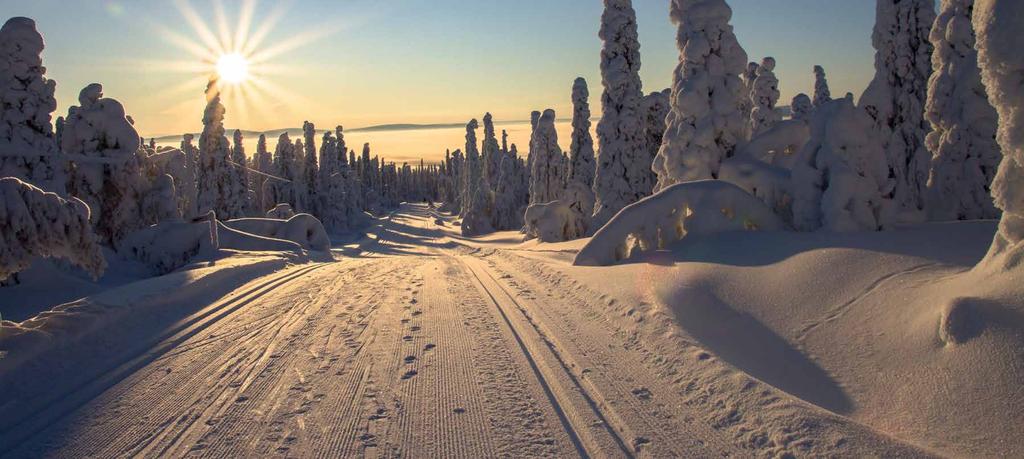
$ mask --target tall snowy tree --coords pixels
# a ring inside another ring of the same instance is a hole
[[[876,19],[872,40],[875,50],[875,76],[857,104],[871,116],[885,148],[891,176],[897,179],[892,195],[896,202],[911,215],[924,208],[925,190],[928,178],[931,156],[925,147],[925,138],[930,128],[924,117],[928,81],[932,70],[930,59],[933,49],[929,39],[930,29],[935,19],[934,0],[877,0]]]
[[[988,254],[980,266],[993,271],[1019,270],[1024,259],[1024,108],[1024,55],[1020,51],[1024,46],[1024,3],[1017,0],[976,0],[972,21],[977,37],[978,62],[990,102],[1000,116],[997,137],[1003,157],[991,187],[995,204],[1002,212],[999,228]]]
[[[103,98],[102,86],[94,83],[83,88],[79,95],[80,106],[70,106],[62,137],[62,150],[67,153],[85,158],[74,163],[70,174],[69,187],[72,194],[81,199],[91,208],[91,219],[102,242],[112,246],[118,242],[129,232],[141,226],[140,202],[144,191],[138,158],[140,143],[139,135],[127,118],[123,106],[114,99]]]
[[[44,46],[44,42],[32,19],[21,17],[12,17],[0,29],[0,109],[0,175],[17,177],[46,190],[63,194],[65,190],[65,164],[59,154],[51,122],[51,115],[56,110],[55,81],[46,78],[41,56]]]
[[[315,215],[319,215],[317,189],[317,185],[319,173],[319,168],[317,158],[317,150],[315,142],[315,128],[314,124],[307,121],[303,125],[304,139],[304,150],[303,183],[304,189],[302,194],[305,198],[305,208],[301,210]]]
[[[271,180],[270,197],[271,202],[275,202],[275,205],[285,203],[295,207],[294,188],[294,184],[299,173],[293,145],[286,131],[280,135],[273,156],[275,175],[283,180]]]
[[[974,0],[943,0],[940,13],[931,31],[930,39],[935,50],[932,57],[933,73],[930,79],[925,116],[932,128],[925,141],[932,157],[926,204],[930,218],[934,220],[981,219],[997,218],[999,213],[992,200],[990,187],[1001,159],[1001,154],[996,139],[998,116],[994,108],[989,104],[978,66],[974,32],[971,23]]]
[[[182,195],[185,203],[182,212],[182,217],[187,218],[192,218],[198,215],[198,179],[199,175],[198,164],[198,148],[193,144],[194,134],[185,133],[180,144],[180,149],[184,154],[186,169],[190,171],[191,183],[186,183],[185,186],[179,189],[178,193]]]
[[[230,158],[230,169],[232,176],[229,201],[234,202],[239,202],[242,206],[240,217],[250,215],[253,206],[248,192],[249,188],[247,168],[247,157],[245,153],[243,135],[241,130],[236,129],[233,133],[233,146]]]
[[[647,182],[648,186],[642,189],[645,197],[651,194],[658,178],[653,169],[653,163],[663,141],[666,128],[666,119],[670,109],[670,100],[671,90],[667,88],[661,91],[650,93],[642,98],[640,112],[643,118],[643,136],[646,153],[642,159],[643,163],[651,167],[643,168],[649,177]]]
[[[466,125],[466,163],[462,187],[463,203],[462,214],[463,218],[461,230],[463,235],[478,235],[492,231],[489,210],[488,195],[482,162],[477,145],[476,129],[480,126],[475,118]]]
[[[650,164],[646,159],[643,131],[643,117],[639,110],[643,95],[639,72],[641,65],[636,17],[631,0],[604,0],[604,6],[599,34],[603,44],[600,65],[603,89],[602,98],[602,115],[598,123],[596,132],[599,142],[594,190],[596,197],[594,221],[596,227],[603,225],[622,208],[638,200],[647,194],[652,187],[650,183]],[[533,197],[530,202],[538,202]]]
[[[755,136],[766,131],[780,121],[781,117],[775,109],[780,93],[778,89],[778,80],[773,72],[777,61],[772,57],[765,57],[757,68],[757,74],[749,95],[752,108],[750,116],[751,130],[751,136]]]
[[[677,183],[717,177],[721,161],[732,156],[737,145],[745,139],[747,122],[742,115],[743,83],[740,78],[747,66],[747,55],[736,40],[730,21],[733,12],[724,0],[709,0],[698,2],[687,0],[672,0],[670,4],[670,18],[678,26],[677,45],[680,52],[680,61],[673,74],[672,95],[672,106],[666,120],[666,132],[660,149],[653,166],[658,176],[657,191]]]
[[[278,203],[272,202],[271,193],[267,190],[273,186],[272,181],[266,175],[256,174],[253,188],[256,192],[255,207],[257,210],[256,214],[261,216],[268,210]],[[267,149],[265,134],[261,134],[258,139],[254,159],[254,165],[256,170],[264,174],[271,175],[275,174],[274,164],[272,155]]]
[[[543,112],[531,142],[534,154],[533,169],[530,175],[530,204],[545,203],[557,200],[561,197],[564,184],[564,168],[563,155],[557,141],[557,132],[554,125],[555,117],[555,111],[548,109]]]
[[[580,183],[588,188],[592,188],[596,171],[594,144],[591,132],[591,113],[589,103],[589,92],[585,78],[581,77],[574,81],[572,92],[573,113],[571,122],[572,126],[569,159],[569,170],[567,176],[567,181]]]
[[[203,119],[204,128],[199,140],[199,168],[198,207],[200,215],[212,210],[220,220],[245,216],[245,202],[234,193],[233,174],[233,167],[229,164],[230,148],[223,123],[225,110],[220,101],[220,91],[216,84],[216,80],[211,80],[206,89],[207,103]]]
[[[500,166],[502,157],[498,141],[496,137],[492,115],[489,113],[485,113],[483,120],[484,135],[481,146],[481,155],[484,167],[484,172],[483,176],[486,181],[485,183],[490,187],[497,182],[500,171]]]
[[[831,95],[825,71],[821,65],[814,65],[813,70],[815,78],[813,103],[814,107],[818,107],[831,100]]]

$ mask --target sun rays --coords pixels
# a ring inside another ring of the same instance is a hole
[[[287,36],[271,43],[271,38],[287,12],[289,2],[275,2],[265,10],[257,10],[256,0],[243,0],[238,5],[237,11],[228,11],[221,0],[213,0],[211,11],[199,12],[188,0],[176,0],[175,5],[187,27],[170,27],[166,24],[149,24],[168,43],[186,54],[184,58],[161,60],[142,60],[146,69],[183,74],[188,78],[153,95],[170,104],[163,112],[183,113],[205,102],[202,97],[192,97],[212,79],[217,81],[215,87],[237,124],[246,125],[253,114],[249,110],[271,113],[280,106],[279,101],[307,100],[283,85],[272,81],[295,73],[294,66],[276,65],[272,61],[300,48],[311,44],[340,30],[337,24],[313,25],[296,34],[280,34]]]

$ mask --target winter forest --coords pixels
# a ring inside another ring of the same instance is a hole
[[[595,55],[584,57],[601,77],[558,81],[564,96],[523,115],[522,139],[496,110],[456,123],[448,150],[412,162],[342,127],[352,112],[338,108],[329,127],[305,120],[300,129],[246,130],[246,113],[226,108],[258,83],[255,70],[267,56],[300,52],[296,41],[254,50],[267,29],[228,31],[221,1],[179,7],[186,18],[218,24],[174,36],[207,58],[183,98],[205,105],[189,119],[192,133],[160,137],[118,97],[120,85],[86,84],[65,111],[58,111],[58,82],[47,53],[84,52],[51,48],[40,18],[7,16],[0,31],[0,457],[324,456],[329,457],[823,457],[1018,457],[1024,455],[1024,158],[1024,4],[1018,0],[873,0],[873,29],[860,30],[875,55],[867,86],[833,94],[824,64],[801,69],[813,83],[782,101],[782,58],[748,55],[733,26],[743,0],[602,0]],[[670,88],[645,88],[641,78],[640,3],[656,3],[676,34]],[[251,24],[255,1],[244,1],[238,23]],[[800,29],[781,13],[761,21]],[[297,8],[330,8],[302,0]]]

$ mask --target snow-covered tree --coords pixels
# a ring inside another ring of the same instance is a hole
[[[586,80],[581,77],[574,81],[572,92],[573,114],[571,123],[572,128],[569,157],[569,170],[567,176],[567,182],[579,182],[588,188],[592,188],[596,171],[594,144],[591,132],[591,113],[588,100],[589,94]]]
[[[246,201],[236,193],[237,186],[233,183],[235,177],[230,160],[231,151],[223,123],[225,110],[220,101],[220,91],[216,84],[216,80],[211,80],[206,88],[207,103],[203,119],[204,128],[199,141],[198,208],[201,215],[213,210],[219,219],[230,219],[245,216]]]
[[[255,174],[255,182],[252,186],[256,192],[257,197],[255,201],[257,210],[256,215],[262,214],[267,210],[277,204],[271,197],[268,189],[272,180],[266,175],[273,175],[277,172],[274,167],[274,162],[272,154],[267,149],[266,138],[266,134],[260,134],[256,147],[256,152],[254,158],[254,168],[263,174]]]
[[[232,177],[231,185],[229,189],[230,193],[229,201],[239,203],[242,207],[239,217],[251,214],[251,200],[249,194],[249,188],[247,168],[247,157],[245,153],[243,135],[241,130],[236,129],[233,134],[233,145],[229,164]]]
[[[925,190],[928,178],[931,156],[925,146],[925,139],[930,127],[924,116],[928,81],[932,70],[930,61],[933,49],[929,39],[930,30],[935,18],[934,0],[877,0],[876,19],[872,40],[875,50],[875,76],[857,104],[871,116],[885,148],[891,176],[896,178],[896,187],[893,191],[893,199],[912,217],[924,207]]]
[[[831,95],[825,71],[823,67],[819,65],[814,65],[813,70],[815,78],[813,104],[814,107],[818,107],[831,100]]]
[[[670,18],[678,26],[677,45],[680,52],[680,61],[674,72],[671,98],[672,106],[666,120],[666,130],[663,142],[653,166],[658,176],[657,191],[676,183],[717,177],[719,167],[722,160],[731,156],[737,145],[745,139],[747,121],[743,118],[741,109],[744,85],[740,78],[747,66],[747,56],[737,41],[730,23],[732,11],[724,0],[709,0],[698,2],[687,0],[672,0],[670,4]]]
[[[926,201],[929,217],[934,220],[997,218],[999,213],[992,200],[990,187],[1001,159],[999,147],[995,139],[998,121],[997,112],[990,105],[981,79],[971,18],[974,0],[943,0],[940,13],[932,29],[930,38],[935,50],[932,57],[933,71],[929,84],[925,117],[933,129],[926,137],[926,144],[932,155],[931,168]]]
[[[776,123],[781,120],[781,115],[774,109],[781,94],[778,88],[778,80],[774,73],[776,62],[773,57],[765,57],[757,68],[757,74],[749,95],[752,108],[750,116],[751,130],[751,136],[755,136],[769,129]]]
[[[808,120],[815,107],[810,97],[802,93],[798,93],[792,100],[790,106],[791,112],[791,116],[793,119]]]
[[[277,177],[287,181],[277,180],[270,180],[269,194],[270,202],[277,202],[273,205],[285,203],[291,205],[294,209],[294,184],[298,175],[298,169],[294,149],[294,145],[291,141],[287,132],[283,132],[279,137],[273,156],[274,170]]]
[[[977,37],[978,62],[990,102],[1000,116],[997,137],[1003,157],[991,187],[995,204],[1002,212],[999,228],[988,254],[980,266],[997,271],[1019,269],[1024,257],[1024,171],[1024,65],[1024,33],[1024,3],[1017,0],[976,0],[972,20]]]
[[[640,105],[643,95],[639,72],[641,65],[636,16],[630,0],[604,0],[604,10],[602,15],[599,36],[603,42],[600,65],[603,89],[602,96],[602,114],[596,129],[599,144],[594,188],[596,197],[594,221],[596,226],[602,225],[623,207],[648,194],[651,188],[649,171],[650,167],[645,149],[643,116],[640,112]],[[546,202],[531,197],[531,202]],[[531,173],[537,169],[533,166]]]
[[[643,189],[645,196],[650,195],[657,181],[657,176],[653,169],[653,162],[662,144],[666,127],[666,121],[667,115],[670,110],[670,100],[671,90],[667,88],[661,91],[648,94],[641,101],[640,113],[643,117],[643,134],[646,155],[642,158],[642,162],[650,167],[643,168],[649,177],[648,183],[649,187]]]
[[[102,86],[94,83],[83,88],[79,95],[80,106],[70,106],[62,136],[62,151],[82,158],[75,161],[70,172],[69,188],[71,193],[85,202],[91,209],[92,221],[102,241],[110,245],[116,244],[127,233],[142,226],[140,207],[142,196],[145,191],[137,155],[140,149],[140,136],[126,117],[124,107],[114,99],[103,98]]]
[[[497,182],[500,171],[502,155],[495,132],[492,115],[486,112],[483,119],[484,136],[481,145],[481,156],[484,167],[484,177],[488,186],[492,186]]]
[[[548,108],[543,113],[534,132],[534,136],[531,141],[533,156],[533,169],[530,175],[530,204],[546,203],[557,200],[561,197],[564,184],[565,167],[563,160],[563,155],[557,141],[557,133],[554,125],[555,117],[555,112]]]
[[[834,231],[877,230],[890,224],[892,202],[885,197],[892,188],[893,180],[889,175],[884,150],[872,134],[872,119],[846,99],[838,99],[824,104],[815,111],[811,121],[811,137],[798,155],[792,172],[793,214],[794,225],[798,229],[808,231],[823,229]]]
[[[479,235],[492,231],[489,209],[488,195],[482,162],[477,145],[476,130],[479,126],[477,119],[473,119],[466,125],[466,168],[463,179],[462,191],[463,201],[462,213],[463,219],[461,229],[462,235]]]
[[[742,119],[749,121],[753,106],[749,96],[753,88],[754,82],[756,79],[759,66],[758,62],[749,62],[745,70],[740,76],[743,86],[741,92],[744,96],[740,99],[740,108]],[[745,137],[750,137],[749,132],[747,132]]]
[[[78,199],[66,200],[51,192],[46,192],[17,178],[4,176],[0,181],[0,282],[28,267],[34,257],[49,257],[62,258],[84,269],[95,278],[104,272],[106,264],[91,225],[88,206]]]
[[[304,188],[301,193],[304,197],[306,207],[300,210],[315,215],[319,215],[319,211],[318,207],[319,201],[317,186],[319,173],[319,169],[317,157],[318,155],[315,142],[315,128],[314,124],[306,121],[303,126],[305,152],[304,156],[303,177],[302,184]]]
[[[12,17],[0,29],[0,176],[11,176],[20,178],[47,190],[64,194],[64,160],[60,158],[51,123],[51,115],[56,109],[55,82],[46,78],[41,56],[44,46],[43,38],[36,29],[34,20],[23,17]]]

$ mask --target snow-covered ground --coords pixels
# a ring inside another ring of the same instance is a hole
[[[0,456],[218,455],[235,457],[273,455],[481,457],[508,456],[801,456],[1018,456],[1024,453],[1021,436],[1024,324],[1017,309],[994,303],[955,308],[967,321],[940,334],[950,298],[980,285],[968,270],[984,256],[996,229],[995,221],[929,224],[887,232],[826,233],[748,232],[693,237],[610,267],[573,266],[573,258],[588,239],[552,244],[525,242],[519,232],[501,232],[478,238],[464,238],[454,219],[423,205],[406,205],[370,229],[368,236],[334,252],[337,262],[295,263],[294,255],[254,251],[101,292],[8,327],[50,322],[45,335],[0,335],[0,394]],[[1006,299],[1021,304],[1020,286],[988,286],[1017,296]]]

